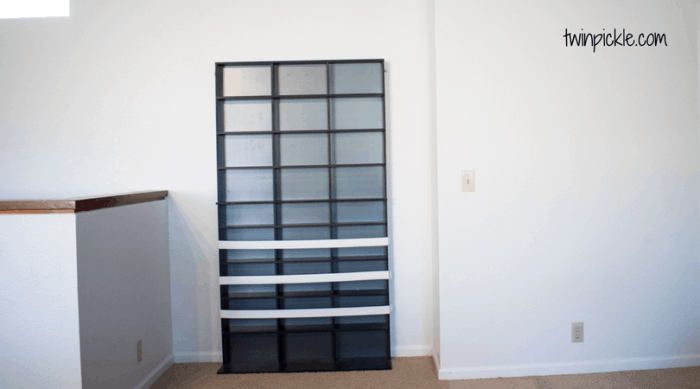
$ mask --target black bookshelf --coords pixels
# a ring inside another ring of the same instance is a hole
[[[324,61],[221,62],[216,64],[217,161],[218,181],[219,241],[264,241],[387,238],[386,128],[383,60]],[[379,370],[391,368],[389,314],[332,316],[339,308],[389,307],[389,282],[385,278],[337,282],[248,284],[221,284],[223,365],[219,373]],[[284,276],[389,271],[388,246],[278,249],[220,249],[220,276],[225,277]],[[328,310],[314,317],[224,318],[226,312],[285,311],[291,315],[306,310]]]

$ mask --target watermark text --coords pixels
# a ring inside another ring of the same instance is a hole
[[[564,36],[566,47],[583,46],[592,46],[594,54],[598,46],[609,47],[629,47],[638,46],[642,47],[647,46],[668,46],[667,41],[666,34],[654,33],[641,33],[637,35],[627,32],[625,28],[619,34],[616,28],[612,32],[605,32],[604,28],[602,33],[595,34],[584,32],[582,28],[580,32],[570,32],[566,28]]]

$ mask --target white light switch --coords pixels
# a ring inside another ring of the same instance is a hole
[[[462,192],[475,192],[474,171],[462,171]]]

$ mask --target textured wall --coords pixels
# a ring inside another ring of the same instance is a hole
[[[80,342],[78,308],[75,214],[18,215],[2,214],[0,218],[0,301],[0,354],[0,387],[7,388],[39,389],[46,388],[81,388]]]
[[[134,388],[150,373],[159,369],[159,365],[172,363],[172,330],[168,244],[168,229],[167,200],[162,200],[79,213],[77,215],[77,237],[78,289],[80,312],[80,342],[83,389],[113,387]],[[142,340],[142,362],[137,361],[137,340]]]
[[[587,372],[700,364],[700,285],[698,281],[699,228],[698,97],[698,27],[695,1],[610,1],[548,2],[436,0],[437,121],[441,377],[457,378]],[[650,47],[585,47],[565,47],[564,29],[596,33],[616,29],[634,33],[666,33],[668,46]],[[462,170],[475,170],[476,192],[462,194],[459,175]],[[585,343],[570,343],[571,322],[585,322]]]

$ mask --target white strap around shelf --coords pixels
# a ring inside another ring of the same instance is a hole
[[[375,280],[386,280],[390,278],[390,271],[372,271],[370,272],[330,273],[318,274],[294,275],[249,276],[230,276],[220,277],[220,285],[249,285],[272,284],[288,284],[311,283],[336,282]]]
[[[390,314],[390,305],[385,306],[360,307],[344,308],[306,309],[290,309],[268,310],[221,310],[221,318],[228,319],[257,319],[294,318],[325,317],[354,316],[381,315]]]
[[[287,240],[265,241],[219,241],[219,249],[306,249],[329,248],[371,247],[389,246],[389,237],[383,238],[347,239],[302,240]]]

